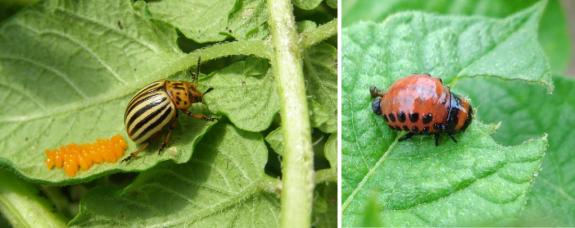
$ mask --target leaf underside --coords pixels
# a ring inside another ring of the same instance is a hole
[[[249,58],[248,60],[236,62],[227,67],[213,73],[203,84],[214,89],[204,96],[205,103],[209,106],[210,111],[226,115],[236,126],[244,130],[255,132],[266,130],[279,110],[279,100],[275,86],[274,79],[267,61],[259,59]]]
[[[191,1],[183,0],[166,0],[164,1],[150,2],[149,9],[152,15],[156,18],[177,27],[186,37],[200,43],[222,41],[231,36],[237,40],[262,39],[270,35],[267,26],[267,14],[265,1],[259,0],[195,0]]]

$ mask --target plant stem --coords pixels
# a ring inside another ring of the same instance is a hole
[[[272,66],[276,81],[280,98],[280,111],[284,144],[284,161],[282,165],[283,180],[283,187],[281,195],[281,210],[280,221],[281,227],[310,227],[313,197],[314,182],[312,141],[307,101],[305,91],[305,86],[303,74],[301,49],[298,45],[298,36],[293,15],[291,1],[287,0],[268,0],[269,22],[274,52],[272,59]]]
[[[319,26],[315,29],[304,32],[301,35],[301,39],[300,43],[303,48],[307,48],[312,46],[336,34],[337,34],[337,19],[333,19],[333,20],[329,22]]]
[[[167,78],[172,75],[196,65],[199,57],[201,57],[201,61],[204,62],[223,57],[235,55],[253,55],[264,58],[271,59],[271,51],[269,45],[263,41],[236,41],[234,42],[222,43],[196,50],[176,60],[165,67],[154,73],[154,75],[159,75],[159,78]]]
[[[37,194],[38,190],[28,183],[19,179],[11,173],[6,171],[0,170],[0,210],[3,214],[14,227],[66,227],[62,217],[53,213],[48,203]]]

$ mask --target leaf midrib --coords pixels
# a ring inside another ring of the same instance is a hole
[[[375,172],[391,152],[395,146],[398,142],[398,139],[403,135],[399,134],[398,134],[391,145],[390,145],[374,166],[371,167],[367,174],[363,177],[361,181],[352,192],[342,205],[342,213],[343,213],[355,198],[355,196],[364,186],[367,181]]]

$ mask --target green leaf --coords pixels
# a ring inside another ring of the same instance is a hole
[[[212,112],[226,115],[234,125],[244,130],[256,132],[264,130],[268,128],[279,109],[279,100],[275,86],[274,78],[271,74],[270,67],[266,60],[251,58],[247,59],[248,60],[236,62],[227,67],[217,71],[211,74],[204,84],[214,89],[204,96],[204,100]]]
[[[180,120],[169,146],[160,156],[156,155],[157,146],[150,147],[151,154],[143,153],[141,158],[127,164],[102,164],[80,172],[73,178],[67,178],[61,170],[48,170],[44,164],[44,150],[59,147],[64,144],[93,142],[98,138],[107,138],[121,133],[130,145],[128,153],[138,148],[126,136],[123,124],[124,109],[133,95],[147,84],[164,76],[151,73],[173,61],[181,55],[176,46],[176,33],[169,27],[149,20],[134,10],[129,0],[110,2],[97,1],[50,1],[22,11],[0,27],[0,78],[0,97],[5,101],[0,108],[0,163],[5,164],[27,178],[46,183],[72,183],[94,178],[111,172],[144,170],[162,161],[172,159],[179,163],[187,161],[190,157],[195,144],[212,123],[193,120],[181,115]]]
[[[332,8],[335,9],[337,9],[337,0],[326,0],[327,5]]]
[[[313,211],[313,227],[322,228],[332,228],[337,227],[337,220],[338,222],[337,213],[338,204],[337,197],[337,184],[329,183],[317,185],[315,188],[314,206]]]
[[[322,0],[294,0],[292,1],[294,5],[301,9],[307,10],[311,10],[315,8],[321,4]]]
[[[223,41],[226,37],[223,33],[226,29],[228,22],[228,18],[234,7],[236,1],[224,0],[215,0],[217,1],[205,0],[188,1],[182,0],[162,0],[164,1],[151,2],[147,4],[150,12],[154,18],[161,20],[173,25],[181,31],[187,37],[197,42],[201,43],[217,41]]]
[[[575,226],[575,196],[572,191],[575,187],[575,158],[573,154],[575,131],[575,80],[563,77],[553,77],[556,88],[551,96],[543,88],[522,83],[504,82],[497,80],[462,80],[460,88],[466,91],[480,110],[478,117],[487,122],[501,122],[501,127],[493,137],[499,142],[510,145],[516,144],[528,138],[549,134],[549,149],[546,154],[540,174],[536,179],[533,188],[529,194],[530,198],[519,224],[543,226]]]
[[[445,14],[460,15],[477,15],[500,18],[505,17],[528,7],[540,0],[509,0],[503,1],[481,0],[436,0],[432,1],[422,0],[402,0],[400,1],[386,1],[384,5],[377,1],[343,1],[343,12],[342,26],[347,27],[361,21],[372,21],[379,22],[383,21],[391,14],[402,11],[415,10]],[[560,4],[559,0],[550,0],[544,12],[538,32],[539,39],[546,54],[549,59],[552,70],[557,73],[563,73],[569,64],[571,45],[569,38],[566,19]]]
[[[276,153],[283,156],[283,136],[282,132],[281,127],[278,127],[267,135],[265,138],[265,140]]]
[[[337,49],[331,45],[326,43],[321,43],[312,47],[304,52],[304,73],[306,81],[306,87],[310,109],[312,114],[311,121],[313,127],[317,127],[324,132],[329,133],[334,133],[337,129]]]
[[[183,165],[166,164],[142,173],[133,183],[123,189],[112,189],[108,187],[97,188],[87,194],[81,203],[79,215],[71,221],[71,225],[104,227],[115,226],[140,226],[145,227],[156,226],[217,227],[246,227],[250,226],[267,227],[277,227],[279,220],[279,200],[272,194],[264,191],[270,178],[263,172],[267,161],[267,149],[260,135],[239,130],[230,125],[217,124],[198,146],[198,151],[188,163]]]
[[[335,134],[331,134],[325,143],[324,150],[324,154],[325,158],[329,161],[331,169],[337,170],[338,165],[337,154],[338,153],[337,146],[337,133],[333,133]]]
[[[344,182],[342,191],[344,226],[360,226],[364,220],[363,214],[372,199],[370,192],[377,190],[377,203],[383,207],[379,215],[385,226],[462,226],[488,224],[497,224],[509,221],[520,212],[526,202],[529,188],[540,168],[547,142],[546,138],[533,140],[517,146],[507,147],[498,144],[489,136],[494,128],[474,122],[465,133],[458,136],[458,143],[444,142],[437,148],[429,137],[416,138],[410,142],[394,142],[384,151],[373,148],[361,151],[344,149],[342,157],[343,167],[342,177]],[[374,138],[363,136],[365,139],[353,142],[344,136],[344,145],[368,145]]]
[[[539,4],[506,18],[500,20],[478,17],[439,16],[425,13],[403,13],[389,18],[382,24],[367,22],[358,24],[344,30],[343,43],[344,48],[343,57],[344,71],[351,74],[344,82],[360,76],[367,80],[361,80],[362,93],[367,94],[370,85],[385,86],[399,78],[415,72],[428,73],[442,78],[447,82],[458,78],[483,76],[525,80],[545,84],[552,89],[551,77],[546,59],[538,43],[536,34],[538,23],[544,4]],[[385,81],[375,80],[384,76]]]
[[[382,119],[371,113],[369,87],[374,84],[384,89],[395,80],[415,72],[428,73],[442,78],[447,82],[470,77],[512,79],[539,83],[551,87],[549,68],[536,38],[537,26],[544,4],[538,5],[504,19],[492,19],[480,17],[443,16],[413,12],[394,15],[381,24],[369,23],[360,23],[344,30],[342,41],[343,45],[342,118],[342,200],[343,226],[361,226],[372,190],[378,192],[378,204],[383,206],[380,216],[385,226],[442,226],[496,224],[502,223],[518,215],[527,199],[526,195],[540,166],[547,143],[546,138],[531,140],[518,146],[506,147],[498,144],[489,136],[495,129],[474,121],[467,131],[458,135],[458,144],[446,140],[438,147],[433,146],[432,137],[417,137],[409,141],[397,142],[398,135],[387,127]]]
[[[269,31],[267,23],[268,17],[266,1],[264,0],[240,0],[232,12],[229,17],[228,31],[229,35],[239,40],[247,40],[256,39],[263,40],[269,36]]]
[[[199,43],[204,43],[224,40],[229,35],[239,40],[248,39],[261,39],[265,37],[269,34],[266,23],[267,19],[266,5],[264,0],[195,0],[191,1],[181,0],[165,0],[149,3],[149,10],[154,18],[168,23],[179,29],[185,36]]]

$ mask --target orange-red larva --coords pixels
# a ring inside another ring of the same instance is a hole
[[[440,134],[446,134],[455,142],[457,141],[453,135],[466,129],[471,122],[473,117],[473,110],[468,100],[451,92],[449,87],[445,86],[440,78],[433,77],[428,74],[415,74],[402,78],[393,83],[385,92],[378,89],[374,86],[370,88],[371,95],[375,98],[372,102],[372,109],[375,114],[382,116],[384,120],[391,129],[409,132],[399,140],[401,141],[418,134],[433,134],[435,137],[435,144],[439,145],[439,138]]]
[[[46,158],[45,162],[48,169],[53,169],[54,167],[63,169],[66,175],[71,176],[75,176],[79,170],[84,171],[90,169],[93,165],[105,162],[112,163],[116,162],[123,156],[125,151],[127,148],[127,144],[121,135],[116,135],[108,139],[97,139],[95,143],[79,144],[72,144],[64,145],[57,149],[49,149],[45,150]]]

